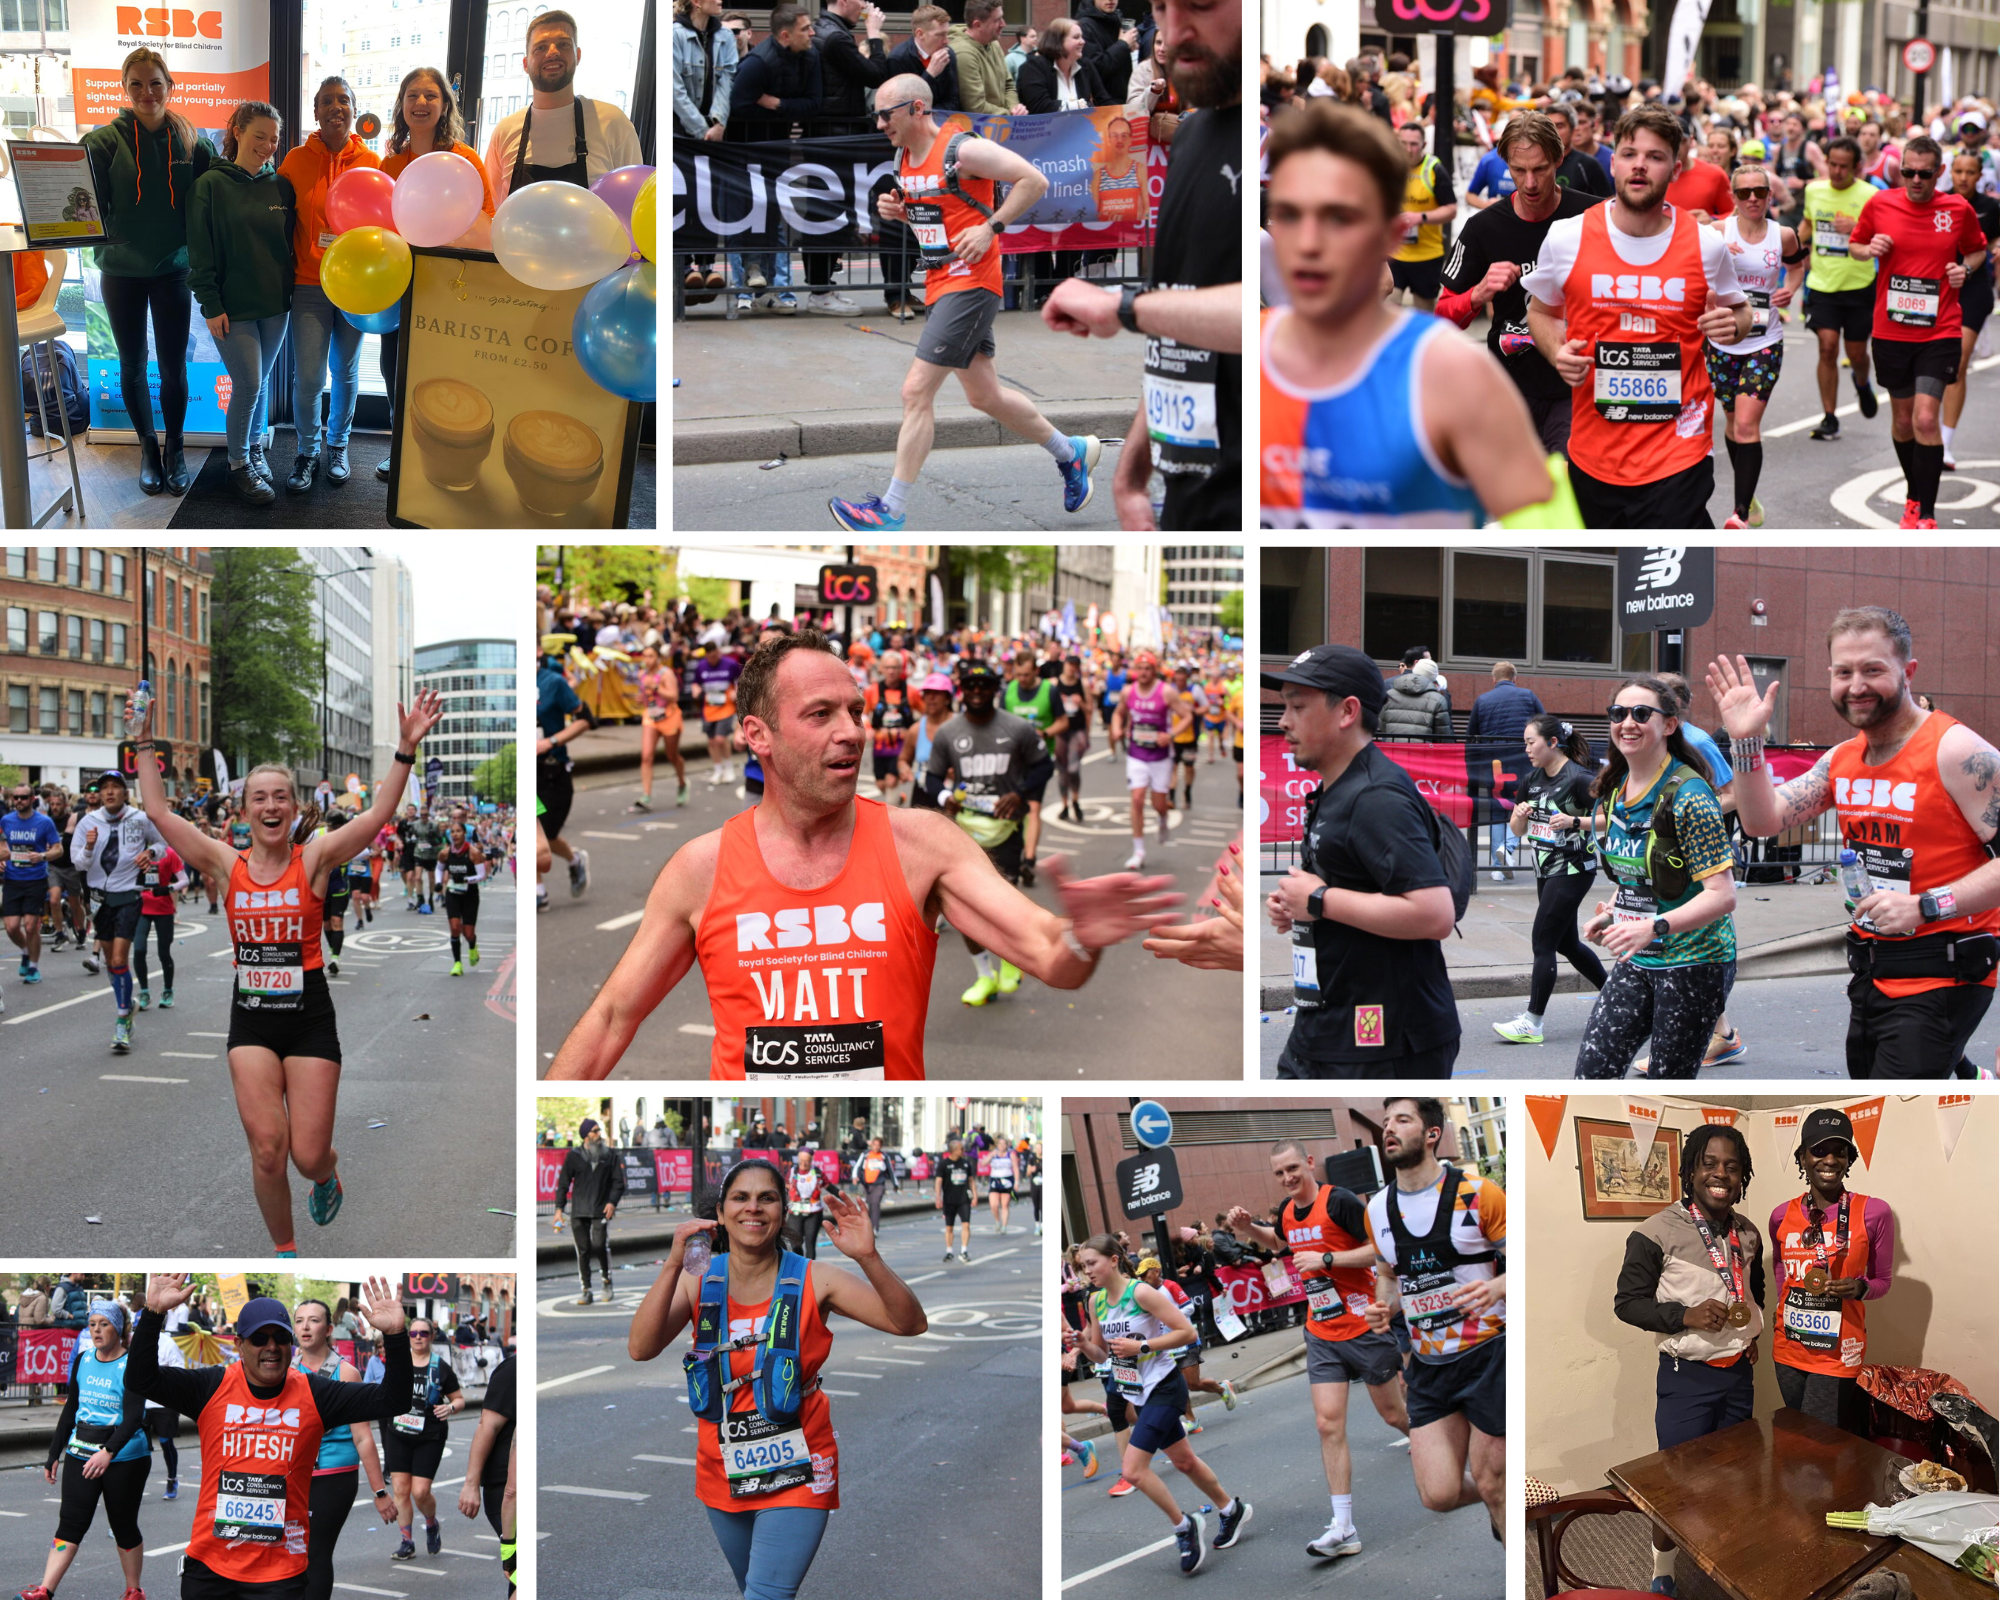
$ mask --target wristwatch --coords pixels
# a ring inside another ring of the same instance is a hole
[[[1149,1356],[1154,1353],[1149,1340],[1141,1340],[1139,1344],[1139,1353],[1143,1356]]]
[[[1128,284],[1121,291],[1118,312],[1118,320],[1125,330],[1136,334],[1141,332],[1136,317],[1136,300],[1143,294],[1150,291]]]
[[[1957,915],[1955,897],[1951,889],[1938,889],[1920,895],[1919,907],[1922,920],[1928,922],[1951,918]]]
[[[1652,924],[1652,931],[1656,938],[1663,939],[1670,934],[1670,926],[1665,916],[1656,916]]]
[[[1307,906],[1308,916],[1315,921],[1323,918],[1323,901],[1326,890],[1324,886],[1309,893]]]

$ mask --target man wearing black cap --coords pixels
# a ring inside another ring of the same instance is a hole
[[[591,1268],[594,1261],[601,1267],[607,1299],[612,1295],[612,1273],[608,1243],[608,1226],[625,1191],[624,1159],[606,1143],[598,1121],[587,1117],[578,1125],[582,1145],[567,1152],[555,1192],[554,1231],[561,1233],[566,1205],[574,1194],[572,1230],[582,1288],[577,1305],[592,1305]]]
[[[1869,1410],[1857,1380],[1866,1352],[1865,1300],[1879,1299],[1890,1288],[1895,1242],[1895,1218],[1885,1201],[1846,1191],[1843,1179],[1859,1154],[1849,1115],[1833,1108],[1820,1108],[1805,1117],[1794,1160],[1809,1188],[1774,1209],[1770,1218],[1777,1311],[1773,1353],[1783,1403],[1847,1431],[1866,1436]]]
[[[1279,1077],[1449,1078],[1458,1052],[1460,1027],[1440,942],[1454,926],[1453,893],[1437,849],[1432,812],[1406,773],[1373,744],[1377,718],[1387,696],[1380,670],[1364,652],[1344,645],[1324,645],[1298,655],[1286,671],[1262,674],[1263,686],[1280,689],[1286,706],[1280,724],[1293,764],[1320,774],[1320,786],[1309,803],[1300,863],[1267,898],[1267,912],[1277,932],[1293,937],[1295,1021],[1277,1068]]]

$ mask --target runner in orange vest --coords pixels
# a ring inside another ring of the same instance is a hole
[[[1691,213],[1665,203],[1683,140],[1679,122],[1664,107],[1648,103],[1624,113],[1613,132],[1613,200],[1550,226],[1533,269],[1521,279],[1529,295],[1528,325],[1538,348],[1572,390],[1570,477],[1587,528],[1712,528],[1707,504],[1715,489],[1712,452],[1713,395],[1705,365],[1705,342],[1740,343],[1750,332],[1751,312],[1720,233],[1700,226]]]
[[[767,636],[745,666],[737,691],[744,736],[763,768],[766,786],[760,804],[678,850],[661,871],[629,948],[555,1057],[551,1079],[603,1079],[617,1065],[645,1018],[698,961],[714,1015],[711,1078],[923,1079],[925,1022],[940,913],[962,933],[1053,988],[1076,989],[1090,979],[1105,948],[1171,920],[1171,878],[1124,873],[1073,881],[1055,859],[1044,865],[1068,915],[1048,913],[1000,876],[975,840],[943,813],[856,798],[856,789],[871,739],[862,692],[820,631]]]
[[[1935,1078],[1976,1075],[1963,1053],[1992,1002],[2000,942],[2000,863],[1993,859],[2000,834],[2000,750],[1947,714],[1925,710],[1915,702],[1913,640],[1904,618],[1885,607],[1862,606],[1839,611],[1828,630],[1833,707],[1858,733],[1821,757],[1808,773],[1776,788],[1756,774],[1764,763],[1764,737],[1781,684],[1759,696],[1744,658],[1719,657],[1707,678],[1731,741],[1739,819],[1747,836],[1770,836],[1835,810],[1844,847],[1853,851],[1873,890],[1850,907],[1847,1066],[1851,1078]]]

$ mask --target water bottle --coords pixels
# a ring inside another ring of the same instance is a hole
[[[128,738],[135,738],[153,698],[148,679],[142,679],[133,695],[129,698],[126,713],[126,729]]]
[[[712,1257],[711,1236],[707,1231],[689,1236],[684,1246],[683,1271],[698,1278],[704,1275]]]
[[[1839,856],[1842,885],[1847,895],[1850,909],[1873,893],[1873,885],[1853,850],[1843,849]]]

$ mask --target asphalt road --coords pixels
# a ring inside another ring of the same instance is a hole
[[[958,999],[976,976],[962,939],[948,929],[940,938],[929,1003],[926,1069],[931,1080],[1007,1078],[1240,1078],[1243,990],[1238,974],[1193,970],[1149,955],[1135,941],[1104,954],[1098,973],[1080,991],[1055,991],[1027,978],[1015,995],[972,1009]],[[749,802],[708,781],[709,763],[690,761],[691,797],[686,809],[675,809],[672,768],[656,771],[655,811],[633,817],[626,810],[638,793],[637,772],[607,774],[579,788],[564,836],[589,855],[593,880],[585,896],[572,900],[559,859],[549,879],[550,907],[538,917],[538,1048],[544,1068],[626,948],[658,872],[679,842],[718,827]],[[1198,765],[1193,810],[1173,812],[1168,845],[1161,849],[1149,814],[1148,872],[1172,872],[1179,892],[1196,897],[1241,825],[1232,762]],[[1080,877],[1119,871],[1130,850],[1129,805],[1121,764],[1109,761],[1099,730],[1084,769],[1085,827],[1045,819],[1039,858],[1067,852]],[[614,1078],[705,1079],[713,1021],[697,966],[641,1027]],[[1029,895],[1051,909],[1058,898],[1044,875]]]
[[[1042,1300],[1045,1244],[1020,1222],[1002,1239],[984,1216],[975,1221],[972,1264],[943,1265],[941,1238],[929,1219],[888,1219],[880,1235],[883,1257],[918,1293],[932,1322],[929,1333],[903,1340],[836,1318],[832,1356],[823,1374],[840,1447],[842,1507],[831,1518],[806,1586],[811,1594],[979,1595],[988,1600],[1024,1600],[1041,1592]],[[680,1369],[684,1341],[645,1367],[629,1361],[625,1341],[632,1311],[658,1275],[654,1250],[642,1258],[615,1255],[619,1289],[614,1301],[578,1309],[574,1272],[545,1264],[538,1277],[538,1580],[549,1595],[593,1595],[608,1600],[734,1600],[736,1588],[694,1492],[695,1435]],[[822,1259],[845,1260],[823,1242]]]
[[[467,1453],[480,1413],[471,1409],[450,1420],[450,1438],[435,1484],[444,1549],[436,1558],[424,1554],[421,1527],[416,1534],[418,1553],[410,1562],[392,1560],[398,1534],[369,1510],[366,1480],[336,1545],[335,1593],[403,1600],[492,1600],[505,1592],[498,1543],[483,1513],[469,1521],[455,1509]],[[0,1563],[22,1588],[39,1580],[59,1511],[59,1492],[44,1481],[39,1468],[47,1446],[0,1452]],[[155,1449],[139,1520],[147,1558],[141,1585],[150,1593],[167,1597],[178,1593],[177,1570],[193,1524],[198,1494],[200,1450],[194,1426],[185,1418],[180,1425],[179,1498],[164,1502],[165,1465]],[[101,1506],[58,1593],[73,1599],[120,1592],[123,1578]]]
[[[1849,1011],[1844,976],[1824,976],[1738,982],[1726,1013],[1750,1049],[1742,1061],[1701,1072],[1701,1081],[1764,1079],[1773,1076],[1846,1080],[1845,1037]],[[1519,1016],[1525,1000],[1519,996],[1459,1002],[1463,1033],[1454,1078],[1571,1079],[1577,1051],[1595,995],[1557,993],[1544,1020],[1544,1045],[1505,1044],[1492,1030],[1492,1024]],[[2000,1047],[2000,1014],[1990,1011],[1968,1050],[1974,1065],[1992,1068]],[[1271,1078],[1290,1020],[1278,1012],[1260,1027],[1262,1075]]]
[[[136,1013],[131,1054],[110,1054],[114,1013],[106,976],[85,974],[76,951],[43,952],[39,986],[20,984],[12,945],[0,946],[0,1062],[14,1113],[0,1122],[0,1251],[94,1257],[184,1253],[266,1255],[270,1242],[253,1197],[247,1147],[235,1108],[226,1054],[232,968],[225,926],[198,900],[184,905],[176,919],[176,1005],[161,1010],[162,974],[152,959],[154,1008]],[[404,1252],[417,1237],[432,1254],[486,1257],[512,1253],[514,1220],[487,1211],[515,1207],[513,1169],[491,1153],[515,1147],[512,1082],[515,1008],[516,884],[506,877],[481,895],[481,964],[452,979],[445,917],[405,912],[400,895],[386,900],[370,926],[357,930],[351,913],[339,975],[328,980],[338,1012],[343,1064],[335,1142],[345,1194],[342,1212],[326,1230],[309,1223],[304,1180],[292,1176],[298,1243],[306,1257]]]
[[[1039,447],[1027,444],[934,450],[907,502],[905,514],[911,529],[935,528],[956,531],[1115,531],[1119,527],[1110,487],[1120,445],[1108,440],[1096,470],[1094,496],[1079,514],[1064,511],[1061,480],[1053,460]],[[792,457],[766,471],[755,461],[676,465],[672,474],[674,527],[739,532],[795,532],[806,528],[839,529],[827,505],[832,497],[855,501],[883,493],[893,475],[894,454],[886,453]]]
[[[1219,1552],[1211,1546],[1220,1521],[1207,1514],[1208,1559],[1195,1581],[1220,1586],[1219,1593],[1286,1597],[1342,1593],[1424,1600],[1497,1600],[1506,1592],[1502,1547],[1493,1540],[1486,1511],[1473,1506],[1443,1517],[1423,1509],[1413,1482],[1407,1443],[1377,1417],[1363,1390],[1350,1397],[1349,1428],[1355,1483],[1354,1515],[1363,1551],[1328,1563],[1308,1555],[1304,1546],[1325,1528],[1330,1513],[1305,1378],[1301,1375],[1247,1391],[1233,1413],[1214,1403],[1197,1406],[1203,1431],[1190,1442],[1228,1492],[1251,1501],[1252,1516],[1237,1545]],[[1138,1493],[1114,1500],[1106,1494],[1116,1476],[1115,1447],[1099,1439],[1105,1465],[1088,1481],[1075,1466],[1062,1471],[1063,1586],[1095,1600],[1150,1600],[1181,1579],[1171,1533],[1163,1513]],[[1207,1502],[1161,1455],[1155,1468],[1185,1511]],[[1210,1376],[1226,1375],[1225,1369],[1210,1363]]]

